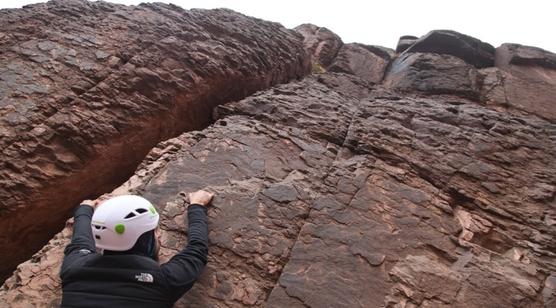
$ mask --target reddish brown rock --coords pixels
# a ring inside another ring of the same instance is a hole
[[[494,47],[475,38],[450,30],[434,30],[420,38],[404,51],[407,53],[422,52],[430,53],[445,54],[457,57],[463,60],[469,64],[479,68],[489,67],[494,65],[494,55],[495,51]]]
[[[331,64],[343,44],[343,43],[340,37],[328,29],[323,27],[319,27],[312,24],[303,24],[295,28],[296,31],[303,35],[304,39],[304,47],[312,57],[312,61],[324,67],[326,67]]]
[[[482,82],[481,93],[481,101],[488,105],[501,110],[505,110],[515,113],[524,112],[536,115],[551,121],[556,121],[556,110],[554,98],[556,94],[556,71],[550,73],[555,75],[555,79],[550,82],[539,80],[537,72],[542,71],[546,71],[546,69],[532,68],[534,69],[521,68],[517,69],[522,73],[515,73],[515,69],[510,71],[494,68],[480,70]],[[525,70],[536,71],[531,74],[524,74]],[[532,75],[534,77],[527,77]]]
[[[539,75],[517,73],[527,70],[546,72],[550,69],[536,64],[518,64],[478,70],[464,58],[483,47],[461,45],[464,50],[439,52],[404,52],[392,62],[382,85],[360,78],[356,70],[345,73],[323,73],[261,91],[238,101],[211,108],[224,100],[249,94],[256,89],[302,74],[307,68],[300,37],[278,26],[228,11],[187,11],[161,4],[128,7],[97,3],[59,1],[26,9],[61,14],[74,22],[84,19],[81,32],[67,45],[93,44],[80,37],[89,30],[90,18],[103,18],[116,35],[123,24],[131,42],[86,54],[84,47],[73,47],[76,58],[83,53],[96,61],[106,61],[111,73],[99,83],[89,84],[93,79],[54,62],[74,82],[68,83],[55,73],[49,88],[25,83],[42,75],[34,71],[52,44],[11,44],[20,47],[0,56],[21,59],[18,74],[2,75],[0,86],[3,93],[21,87],[10,101],[27,94],[31,102],[11,101],[2,120],[17,123],[19,114],[45,123],[34,127],[23,119],[19,125],[30,125],[34,137],[13,147],[33,157],[18,165],[18,160],[4,160],[0,176],[44,176],[25,169],[45,161],[65,172],[74,172],[90,154],[98,158],[87,174],[100,175],[106,166],[126,167],[130,155],[112,156],[115,148],[129,154],[152,135],[179,134],[171,123],[202,129],[185,133],[155,145],[128,181],[112,192],[140,194],[155,203],[162,214],[162,262],[186,244],[184,193],[204,187],[217,193],[209,213],[210,261],[197,284],[175,306],[181,307],[552,307],[556,297],[556,137],[556,126],[548,116],[555,108],[512,94],[511,104],[497,104],[496,99],[521,91],[526,92]],[[58,272],[71,231],[71,222],[28,261],[22,263],[0,289],[0,306],[21,307],[58,306],[61,294]],[[147,49],[121,63],[111,57],[113,48],[131,48],[140,42],[151,42]],[[35,96],[48,99],[67,86],[75,99],[43,106]],[[114,178],[94,178],[90,175],[70,183],[90,183],[106,189],[116,186]],[[79,196],[85,187],[54,182],[65,194]],[[27,10],[0,11],[14,26]],[[215,122],[206,128],[197,120],[213,111]],[[159,31],[180,34],[159,42]],[[72,55],[73,51],[48,53],[48,57]],[[139,27],[153,30],[144,36],[136,35]],[[92,152],[68,151],[85,148],[92,142]],[[42,105],[48,117],[33,110]],[[9,137],[26,136],[24,128]],[[136,120],[134,127],[124,121],[131,116]],[[457,37],[458,44],[475,41]],[[380,49],[365,49],[378,57]],[[55,22],[47,35],[58,32]],[[99,135],[107,138],[103,144],[96,141]],[[36,141],[36,151],[26,151]],[[234,53],[222,53],[222,45]]]
[[[538,66],[550,69],[556,69],[556,54],[550,52],[540,48],[531,46],[527,46],[516,44],[505,43],[496,49],[495,60],[496,67],[508,67],[509,65],[530,66]]]
[[[512,112],[527,112],[552,121],[556,121],[556,104],[554,99],[556,95],[556,55],[539,48],[514,44],[504,44],[496,49],[496,67],[480,70],[482,80],[481,101],[496,108],[506,109]]]
[[[61,227],[76,203],[112,189],[128,178],[150,149],[160,141],[175,136],[184,131],[203,128],[210,123],[212,108],[221,103],[242,98],[258,90],[304,75],[311,68],[300,35],[277,24],[247,17],[229,10],[184,10],[174,5],[154,4],[126,6],[107,3],[72,0],[38,4],[21,9],[0,11],[0,27],[2,31],[0,60],[0,122],[2,155],[0,159],[0,244],[3,248],[0,258],[0,277],[5,277],[18,264],[40,248]]]
[[[541,307],[554,299],[553,285],[556,211],[553,203],[556,187],[551,181],[556,175],[554,145],[554,125],[534,117],[509,115],[454,96],[419,98],[372,86],[355,76],[329,73],[307,77],[302,81],[280,86],[238,102],[217,107],[217,123],[202,131],[187,133],[158,145],[148,156],[132,178],[114,192],[141,194],[156,203],[162,213],[164,260],[185,244],[183,192],[207,186],[218,194],[213,207],[209,210],[210,256],[208,265],[199,282],[176,306],[181,307],[263,306],[268,307],[364,307],[418,305],[462,307],[468,305]],[[45,305],[59,302],[60,290],[57,275],[63,245],[70,233],[69,227],[29,261],[21,265],[0,291],[0,303]]]
[[[352,74],[372,83],[380,83],[384,76],[385,71],[390,61],[394,54],[394,51],[380,46],[372,46],[354,43],[342,45],[333,63],[328,68],[329,71],[334,72],[338,72]]]

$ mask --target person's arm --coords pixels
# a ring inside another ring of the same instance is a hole
[[[208,249],[208,236],[207,209],[204,205],[198,204],[191,204],[188,208],[188,243],[186,247],[166,263],[161,265],[161,269],[166,277],[168,282],[171,286],[185,291],[190,288],[200,275],[207,261]]]
[[[66,247],[64,251],[64,258],[61,270],[61,276],[81,257],[86,256],[92,253],[95,253],[95,244],[92,233],[91,224],[92,215],[94,210],[90,205],[82,204],[76,209],[74,216],[74,220],[72,240]]]

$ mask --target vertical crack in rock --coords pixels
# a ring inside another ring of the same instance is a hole
[[[265,300],[267,300],[270,295],[274,290],[284,286],[280,286],[280,277],[281,277],[283,268],[287,265],[290,259],[293,250],[296,244],[299,240],[303,229],[308,220],[310,220],[311,216],[311,212],[313,208],[314,204],[310,204],[306,217],[302,222],[296,236],[294,241],[288,254],[284,259],[282,270],[277,273],[276,278],[274,282],[274,287],[268,291],[266,295]],[[327,170],[321,179],[321,181],[325,182],[327,178],[334,169],[334,165],[340,156],[355,117],[355,112],[353,112],[351,116],[343,137],[342,136],[342,141],[338,144],[339,148],[334,158],[326,168]],[[287,290],[283,290],[288,294],[288,296],[296,299],[305,307],[311,307],[304,303],[303,299],[295,296],[295,294],[289,294]]]

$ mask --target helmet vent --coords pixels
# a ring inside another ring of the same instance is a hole
[[[136,216],[136,214],[132,212],[128,213],[124,218],[124,219],[128,219]]]
[[[139,208],[134,210],[136,211],[136,212],[140,214],[147,212],[148,210],[143,208]]]
[[[95,229],[99,230],[103,230],[107,228],[106,227],[98,225],[92,225],[96,228]]]

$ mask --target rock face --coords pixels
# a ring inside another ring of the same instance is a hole
[[[529,46],[525,46],[517,44],[510,44],[506,43],[497,48],[496,51],[495,58],[496,66],[501,67],[506,67],[509,65],[534,66],[538,66],[550,69],[556,69],[556,55],[540,48]]]
[[[186,11],[176,6],[159,4],[153,5],[128,6],[80,1],[53,1],[19,10],[2,10],[0,14],[1,35],[0,90],[1,96],[0,123],[2,155],[0,159],[0,246],[4,248],[0,256],[0,276],[6,277],[17,264],[26,259],[49,239],[53,230],[60,229],[76,202],[112,189],[128,178],[151,148],[159,142],[187,130],[203,128],[210,123],[212,108],[221,103],[242,98],[260,89],[304,75],[310,68],[300,35],[277,24],[258,20],[227,10],[200,10]]]
[[[543,103],[543,92],[526,103],[514,96],[515,105],[496,103],[502,94],[520,90],[524,84],[507,80],[535,80],[542,60],[484,68],[465,59],[472,50],[466,49],[475,39],[461,35],[453,35],[463,50],[442,52],[430,40],[431,51],[406,51],[396,54],[386,49],[346,43],[330,61],[329,72],[273,87],[214,109],[214,123],[206,128],[185,133],[157,144],[127,181],[112,192],[140,194],[155,203],[162,214],[162,262],[183,247],[187,238],[184,193],[204,187],[217,193],[209,212],[210,250],[208,266],[195,287],[178,302],[178,307],[554,307],[556,296],[556,123],[548,116],[556,107]],[[0,290],[0,306],[58,306],[61,294],[58,273],[64,247],[71,236],[71,219],[63,230],[29,260],[21,264]],[[274,54],[275,50],[265,50],[258,56],[279,62],[297,58],[295,69],[305,68],[297,53]],[[254,36],[274,37],[264,31],[281,31],[295,47],[296,36],[278,26],[257,21],[270,27]],[[309,54],[318,54],[312,46],[325,46],[329,35],[304,46]],[[157,11],[167,7],[160,4],[138,8]],[[544,76],[551,76],[552,69],[542,65]],[[368,69],[360,69],[351,63],[366,63]],[[109,148],[114,141],[108,140],[98,149]],[[350,68],[340,73],[330,71],[335,67]],[[229,11],[216,11],[220,13],[246,18]],[[177,63],[190,61],[185,54]],[[248,41],[236,45],[242,51]],[[552,57],[549,52],[534,57]]]
[[[552,121],[556,120],[556,54],[534,47],[511,44],[504,44],[496,49],[496,68],[490,68],[481,70],[483,85],[481,90],[482,100],[488,104],[513,108],[529,112]]]

